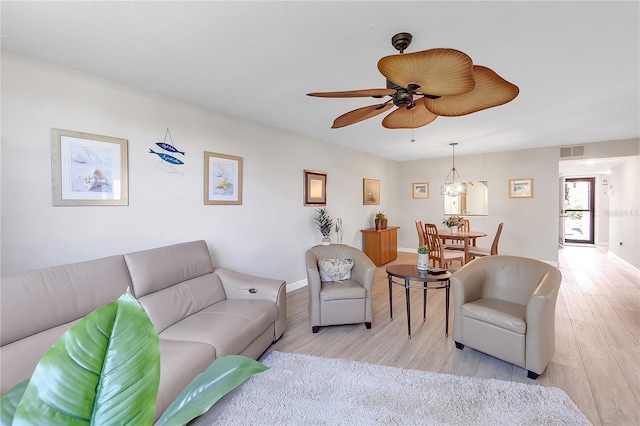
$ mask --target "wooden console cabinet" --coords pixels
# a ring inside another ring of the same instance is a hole
[[[365,229],[361,230],[363,237],[363,251],[373,262],[376,266],[380,266],[397,258],[397,234],[398,226],[389,226],[385,229],[377,230],[375,228]]]

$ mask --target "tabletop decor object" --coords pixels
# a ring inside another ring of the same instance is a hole
[[[329,216],[326,208],[321,208],[316,210],[317,215],[314,219],[314,221],[323,236],[322,241],[322,245],[330,245],[330,236],[333,225],[333,219]]]
[[[459,216],[454,215],[448,217],[444,219],[442,223],[446,225],[451,230],[451,234],[457,234],[458,228],[458,227],[463,225],[465,223],[464,222],[463,218]]]
[[[382,210],[375,213],[375,228],[378,230],[387,228],[387,222],[388,218],[387,217]]]
[[[335,227],[335,231],[337,236],[337,240],[338,244],[342,244],[343,236],[343,223],[341,218],[337,218],[336,220]]]
[[[427,246],[421,246],[417,249],[418,255],[417,269],[423,271],[428,271],[429,267],[428,262],[429,262],[428,257],[429,250]]]

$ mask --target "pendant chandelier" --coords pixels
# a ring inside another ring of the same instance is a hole
[[[452,197],[456,197],[462,194],[465,194],[467,189],[466,184],[462,180],[459,175],[455,167],[455,146],[459,143],[449,143],[452,147],[452,167],[444,182],[441,187],[441,195],[447,195]],[[451,181],[448,180],[451,178]]]

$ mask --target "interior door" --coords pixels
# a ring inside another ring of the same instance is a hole
[[[594,244],[594,230],[595,194],[594,190],[595,186],[595,177],[589,177],[587,178],[566,178],[564,188],[564,224],[563,228],[564,234],[564,241],[567,243],[573,243]]]

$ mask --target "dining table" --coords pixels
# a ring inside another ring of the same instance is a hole
[[[459,230],[455,233],[451,233],[451,229],[439,229],[438,232],[440,238],[445,245],[446,240],[462,240],[464,249],[465,257],[465,264],[471,260],[469,254],[469,246],[476,246],[476,239],[481,237],[485,237],[488,235],[484,232],[472,231],[465,231]]]

